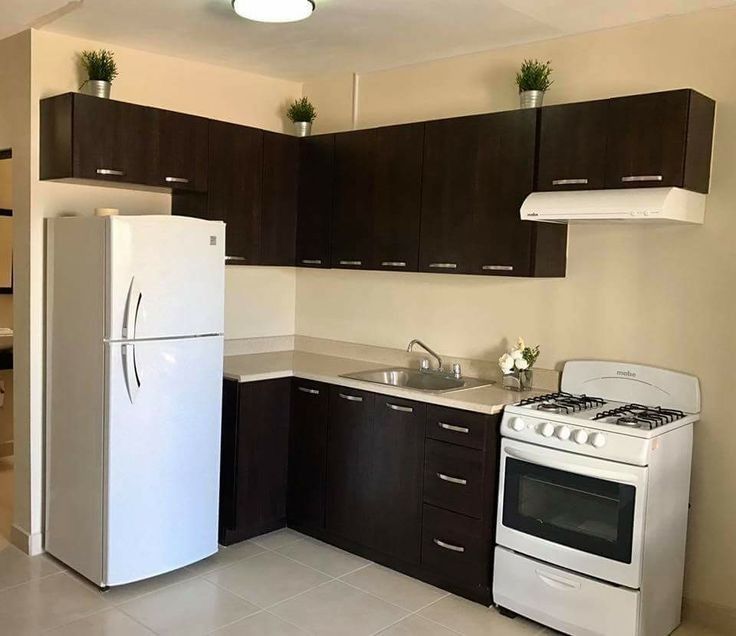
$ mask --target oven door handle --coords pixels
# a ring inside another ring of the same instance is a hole
[[[641,481],[638,476],[633,474],[606,468],[598,468],[577,466],[573,463],[569,463],[551,461],[546,457],[540,454],[521,451],[515,448],[507,448],[503,449],[507,456],[538,465],[566,472],[571,472],[585,476],[634,485],[639,485]]]

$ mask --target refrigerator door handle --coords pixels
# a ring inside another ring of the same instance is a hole
[[[132,276],[125,304],[125,313],[123,321],[122,338],[129,339],[135,338],[135,334],[137,326],[138,315],[142,299],[142,295],[137,286],[135,280]]]
[[[134,403],[141,384],[137,368],[135,349],[135,344],[123,344],[121,348],[122,355],[123,369],[124,377],[129,398],[131,403]]]

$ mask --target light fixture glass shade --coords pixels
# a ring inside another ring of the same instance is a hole
[[[262,22],[280,23],[297,21],[305,19],[311,15],[315,7],[313,0],[232,0],[233,10],[240,16],[252,20]]]

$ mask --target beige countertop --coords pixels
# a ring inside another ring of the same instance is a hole
[[[226,356],[224,362],[224,377],[241,383],[288,377],[295,377],[387,395],[455,408],[489,414],[499,413],[505,405],[517,402],[526,397],[547,391],[535,391],[523,394],[502,389],[498,384],[443,393],[434,393],[384,385],[340,377],[344,374],[385,368],[391,365],[361,360],[323,355],[298,351],[279,352]]]

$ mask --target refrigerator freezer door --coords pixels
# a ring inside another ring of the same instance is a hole
[[[107,260],[108,294],[105,337],[109,340],[131,340],[213,334],[221,334],[224,330],[224,223],[182,217],[160,216],[109,217]]]
[[[107,418],[105,447],[104,584],[110,586],[137,581],[182,567],[211,555],[217,550],[223,349],[222,336],[129,343],[106,344]]]

